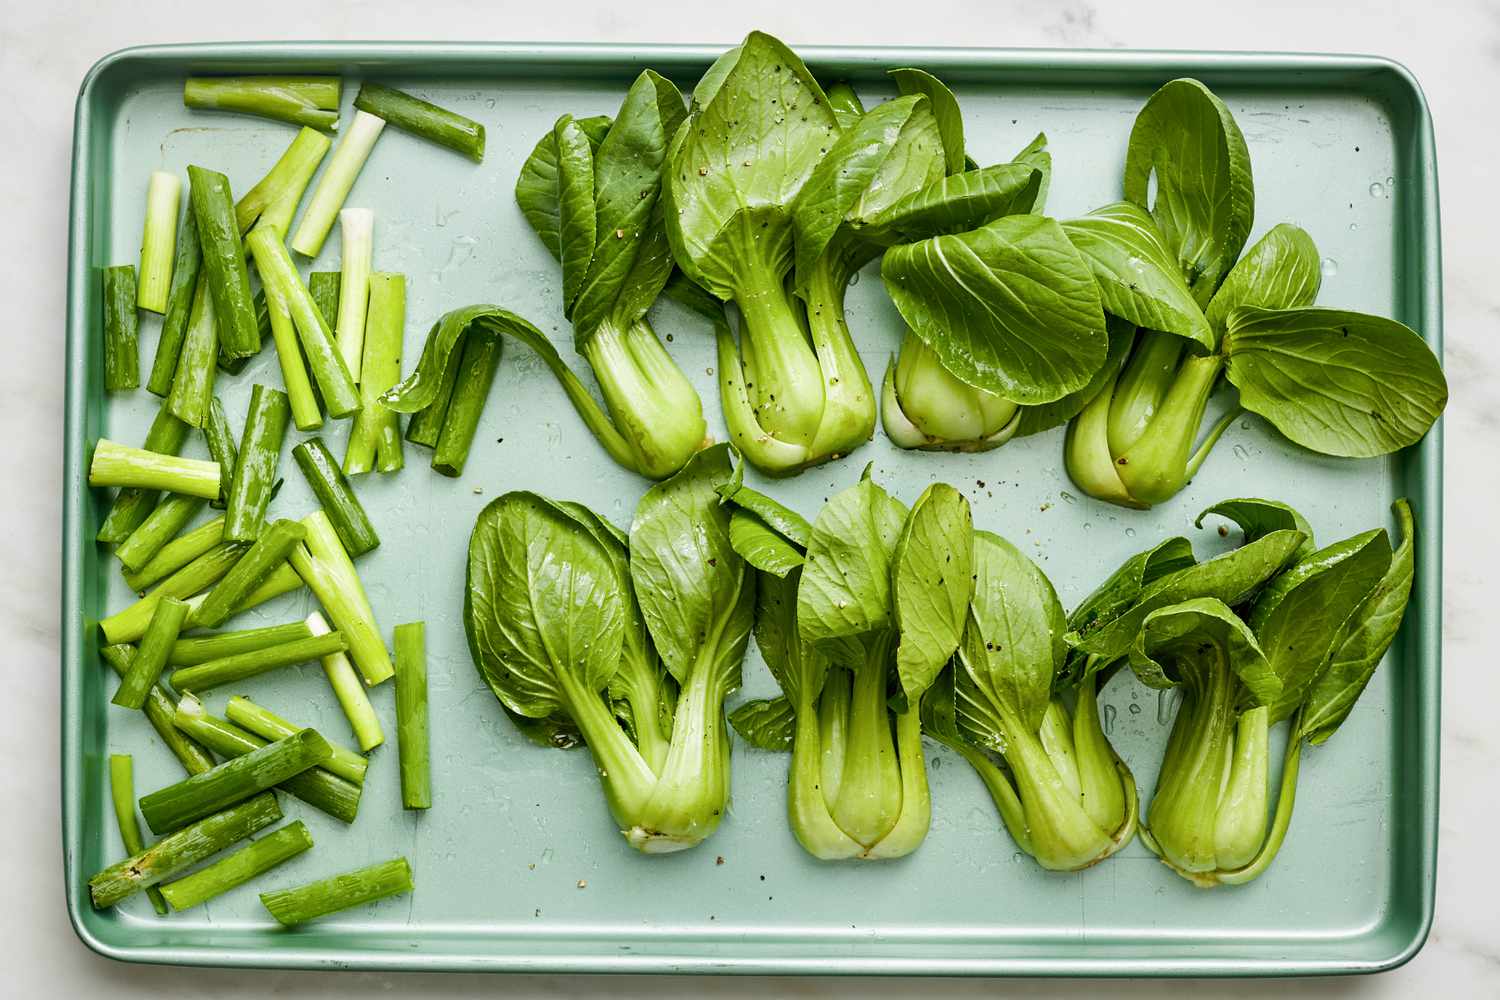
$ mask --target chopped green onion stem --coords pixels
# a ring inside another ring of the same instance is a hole
[[[176,251],[167,303],[156,353],[146,388],[156,396],[165,397],[171,391],[188,326],[202,261],[195,219],[190,208],[182,216],[175,242]]]
[[[336,342],[342,357],[355,382],[360,383],[364,344],[370,274],[372,265],[374,212],[365,208],[346,208],[339,213],[341,240],[340,298],[335,328]]]
[[[323,129],[334,129],[338,126],[341,79],[336,76],[245,76],[241,77],[189,77],[184,83],[183,102],[189,108],[243,113]]]
[[[178,760],[189,775],[201,773],[211,769],[216,763],[208,750],[174,724],[178,704],[162,685],[158,684],[150,688],[142,711],[163,742]],[[123,678],[128,671],[135,655],[135,646],[120,644],[101,647],[101,656],[117,675]]]
[[[116,496],[107,515],[96,536],[97,541],[116,544],[124,541],[151,513],[159,499],[159,491],[136,489],[123,489]],[[178,455],[186,441],[189,427],[170,412],[164,402],[159,408],[143,443],[144,450],[165,454]]]
[[[307,209],[291,242],[291,249],[305,256],[314,257],[320,252],[335,219],[386,122],[382,119],[362,111],[356,111],[352,123],[335,148],[327,168],[319,179]]]
[[[225,538],[235,541],[253,541],[260,535],[278,471],[280,455],[290,415],[289,401],[285,392],[256,383],[253,387],[225,513]]]
[[[215,633],[210,635],[177,639],[168,655],[167,664],[175,667],[196,665],[225,657],[254,651],[311,637],[313,633],[303,620],[289,623],[244,630]]]
[[[361,86],[354,103],[356,109],[378,116],[398,128],[461,153],[478,162],[482,162],[485,148],[485,127],[470,119],[398,90],[377,83],[365,82]]]
[[[207,503],[201,498],[170,494],[161,499],[148,517],[115,551],[128,575],[143,568],[168,544],[178,535]]]
[[[150,691],[156,684],[166,664],[168,654],[179,635],[188,613],[188,605],[180,599],[165,597],[158,601],[133,659],[111,702],[118,706],[133,709],[143,709]]]
[[[89,484],[95,487],[134,487],[212,499],[217,496],[220,479],[220,467],[216,462],[186,458],[135,448],[105,439],[99,439],[90,465]]]
[[[242,756],[223,762],[212,769],[146,795],[140,801],[141,812],[151,830],[159,835],[175,830],[220,811],[270,788],[293,776],[320,764],[328,758],[331,748],[315,730],[303,730],[292,736],[276,741]]]
[[[128,855],[137,855],[145,848],[135,809],[135,798],[133,782],[133,760],[129,754],[112,754],[109,759],[109,769],[112,801],[123,846]],[[157,914],[164,916],[167,912],[166,904],[160,891],[155,886],[145,889]]]
[[[379,401],[381,396],[400,379],[400,359],[404,336],[405,304],[405,277],[400,274],[375,273],[369,277],[369,300],[360,383],[361,406],[355,416],[344,461],[344,472],[351,474],[368,472],[375,468],[382,472],[398,471],[404,465],[398,414]]]
[[[298,820],[251,843],[228,856],[178,880],[162,885],[159,892],[177,912],[194,907],[243,884],[313,847],[313,838],[303,822]]]
[[[394,632],[397,735],[403,806],[407,809],[426,809],[431,807],[431,784],[429,738],[427,669],[425,649],[425,624],[419,621],[396,626]]]
[[[207,282],[220,328],[220,347],[230,357],[250,356],[258,352],[260,344],[244,249],[235,220],[233,200],[228,179],[223,174],[190,164],[187,168],[190,180],[190,199],[198,230],[203,261],[202,275]]]
[[[466,337],[455,387],[449,402],[432,460],[432,468],[442,474],[453,478],[461,475],[501,359],[502,340],[496,335],[476,335],[472,333]]]
[[[121,265],[103,269],[103,311],[104,385],[106,391],[127,391],[140,387],[138,336],[137,291],[137,273],[134,265]]]
[[[222,542],[223,517],[219,517],[168,542],[139,569],[125,573],[126,584],[134,591],[141,592],[181,569]]]
[[[348,638],[350,656],[360,671],[367,685],[373,686],[390,678],[395,671],[381,636],[368,597],[355,569],[326,513],[317,510],[301,520],[307,531],[306,545],[294,549],[288,558],[290,563],[311,589],[334,626]]]
[[[229,698],[225,712],[227,720],[267,740],[282,739],[308,727],[295,725],[242,695]],[[369,761],[361,753],[331,742],[332,752],[328,760],[321,765],[326,770],[357,784],[363,784]]]
[[[322,636],[316,636],[227,656],[174,670],[168,680],[176,691],[200,693],[227,684],[239,682],[279,668],[305,663],[348,648],[344,635],[338,631]]]
[[[233,614],[237,615],[282,595],[298,590],[302,587],[302,580],[289,564],[283,564],[259,587],[246,598]],[[195,609],[189,615],[187,625],[189,629],[198,627],[197,610],[206,598],[207,594],[200,594],[187,602]]]
[[[199,280],[189,315],[187,330],[177,360],[177,368],[167,400],[167,406],[173,414],[189,425],[202,428],[206,423],[213,396],[219,346],[219,328],[214,304],[205,281]]]
[[[139,286],[136,303],[140,308],[162,314],[166,312],[169,298],[181,193],[181,179],[175,174],[163,171],[153,171],[148,182],[144,227],[140,256]]]
[[[367,752],[382,744],[385,738],[380,720],[369,698],[364,684],[346,653],[340,652],[322,657],[320,661],[330,685],[349,722],[361,750]],[[315,636],[330,632],[329,625],[320,613],[315,611],[307,617],[306,624]]]
[[[293,450],[294,458],[345,548],[351,557],[357,557],[378,547],[379,539],[364,509],[339,466],[320,438],[314,437],[301,442]],[[363,409],[355,421],[356,435]]]
[[[101,620],[99,625],[108,643],[134,642],[143,636],[158,601],[167,596],[184,600],[203,591],[222,577],[242,556],[246,547],[235,543],[220,543],[169,576],[153,590],[125,609]],[[186,629],[196,624],[190,615]]]
[[[404,857],[392,860],[296,887],[260,893],[261,902],[277,921],[286,926],[292,926],[318,917],[391,896],[411,892],[414,887],[410,866]]]
[[[314,430],[322,426],[322,413],[316,398],[289,308],[277,287],[271,286],[266,289],[266,299],[272,334],[284,383],[290,404],[292,421],[299,431]]]
[[[203,627],[218,628],[242,605],[247,597],[266,582],[285,561],[291,549],[305,538],[305,530],[299,522],[283,519],[274,522],[262,532],[249,549],[213,588],[198,609],[195,621]]]
[[[235,204],[236,224],[241,235],[245,233],[258,221],[278,230],[284,239],[301,198],[331,144],[325,135],[309,127],[304,127],[266,175]]]

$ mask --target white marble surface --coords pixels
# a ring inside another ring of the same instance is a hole
[[[992,996],[997,995],[1252,996],[1272,994],[1463,997],[1500,995],[1500,915],[1489,857],[1500,818],[1493,767],[1500,743],[1494,720],[1500,674],[1485,653],[1491,574],[1500,557],[1493,507],[1497,420],[1482,398],[1500,379],[1491,349],[1500,320],[1500,285],[1495,278],[1494,162],[1500,157],[1492,96],[1500,87],[1500,7],[1493,3],[1172,3],[1092,4],[1067,0],[924,0],[920,3],[761,0],[716,11],[711,3],[463,3],[450,0],[381,4],[344,0],[266,0],[236,5],[168,0],[143,5],[3,0],[0,4],[0,181],[8,236],[0,243],[0,344],[0,426],[5,428],[3,456],[25,487],[0,491],[0,631],[8,640],[5,695],[0,701],[0,753],[9,805],[0,824],[0,857],[7,858],[0,918],[1,995],[78,997],[455,996],[499,989],[513,996]],[[172,970],[114,964],[85,950],[70,931],[63,906],[58,809],[58,537],[66,216],[73,101],[79,80],[96,58],[113,49],[145,42],[306,38],[471,39],[732,42],[754,25],[796,43],[945,44],[1368,52],[1395,57],[1413,69],[1425,88],[1436,119],[1445,224],[1447,365],[1453,391],[1447,418],[1447,520],[1443,793],[1437,923],[1425,950],[1402,970],[1369,979],[1286,983],[1080,983],[641,979],[384,975]]]

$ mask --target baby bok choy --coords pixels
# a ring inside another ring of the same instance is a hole
[[[729,541],[729,515],[714,489],[729,479],[728,447],[722,445],[696,454],[680,472],[646,492],[637,509],[628,537],[577,504],[551,501],[532,493],[511,492],[490,503],[480,515],[470,539],[465,624],[474,664],[509,713],[521,718],[527,736],[550,733],[556,745],[565,745],[575,731],[593,754],[610,812],[630,845],[647,854],[692,848],[716,830],[728,800],[730,748],[722,703],[740,683],[740,665],[752,625],[754,583]]]
[[[722,492],[735,507],[730,529],[737,548],[758,571],[757,645],[783,692],[778,698],[744,704],[730,718],[740,734],[759,747],[792,751],[788,782],[788,818],[795,837],[810,854],[823,860],[895,858],[917,849],[930,824],[930,801],[921,738],[920,706],[924,695],[957,646],[970,591],[971,520],[967,503],[953,487],[937,483],[909,511],[866,476],[860,483],[829,500],[812,526],[767,498],[741,486]]]
[[[1092,496],[1124,506],[1148,507],[1171,498],[1190,480],[1242,407],[1266,419],[1290,440],[1313,451],[1344,457],[1373,457],[1416,443],[1446,405],[1447,388],[1438,360],[1416,332],[1394,320],[1341,310],[1313,308],[1322,276],[1317,248],[1308,233],[1285,222],[1271,229],[1241,257],[1254,219],[1254,195],[1248,147],[1227,106],[1200,82],[1182,78],[1162,86],[1141,109],[1130,136],[1124,171],[1124,200],[1063,224],[1064,231],[1090,263],[1107,313],[1139,329],[1127,354],[1110,357],[1101,386],[1069,426],[1065,447],[1066,466],[1075,483]],[[1201,431],[1211,395],[1223,376],[1239,390],[1239,400],[1205,432]]]

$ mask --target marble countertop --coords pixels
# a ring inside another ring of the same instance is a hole
[[[5,454],[37,486],[0,492],[0,565],[6,565],[0,619],[10,642],[7,696],[0,705],[0,759],[6,760],[10,807],[0,829],[0,855],[11,859],[0,917],[0,957],[15,996],[216,997],[405,995],[437,998],[500,990],[512,996],[575,997],[954,996],[1253,996],[1280,993],[1394,998],[1426,993],[1456,997],[1500,995],[1500,916],[1485,862],[1500,815],[1493,768],[1500,744],[1490,707],[1500,701],[1500,672],[1482,660],[1477,619],[1500,555],[1500,527],[1488,517],[1500,476],[1489,462],[1500,421],[1481,399],[1500,371],[1485,347],[1500,324],[1500,283],[1495,280],[1493,172],[1500,151],[1492,97],[1500,88],[1500,6],[1476,1],[1436,4],[1142,2],[1110,5],[1064,0],[931,0],[921,3],[760,0],[750,20],[737,10],[669,0],[637,5],[578,0],[562,5],[427,0],[419,5],[333,0],[270,0],[232,5],[167,2],[137,5],[0,1],[0,133],[8,137],[0,173],[11,237],[0,244],[0,286],[7,311],[0,381],[0,426],[8,427]],[[116,964],[86,951],[68,927],[61,884],[57,747],[60,454],[66,229],[73,100],[82,74],[106,51],[148,42],[277,38],[544,39],[730,43],[751,27],[765,28],[794,44],[823,43],[1338,51],[1382,54],[1407,64],[1424,86],[1436,121],[1445,223],[1447,369],[1453,393],[1447,413],[1447,527],[1443,784],[1437,918],[1429,943],[1409,965],[1389,974],[1359,980],[1226,983],[1032,983],[654,978],[448,976],[180,970]]]

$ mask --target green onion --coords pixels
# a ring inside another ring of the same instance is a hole
[[[303,526],[294,521],[283,519],[276,521],[263,531],[248,550],[213,588],[198,609],[196,620],[202,627],[217,628],[259,587],[282,565],[291,549],[303,540],[305,533]]]
[[[234,696],[229,699],[224,713],[229,721],[266,740],[282,739],[308,727],[295,725],[243,696]],[[328,760],[321,765],[326,770],[356,784],[363,784],[369,761],[361,753],[331,742],[332,752]]]
[[[290,414],[288,396],[279,390],[255,383],[252,392],[237,461],[226,506],[225,538],[236,541],[253,541],[261,532],[277,474],[280,454]]]
[[[292,736],[269,744],[242,756],[223,762],[207,772],[193,776],[142,797],[139,808],[149,828],[159,835],[175,830],[241,802],[323,762],[331,752],[328,744],[315,730],[303,730]]]
[[[194,907],[243,884],[313,847],[313,840],[305,825],[298,820],[267,835],[230,855],[183,878],[161,886],[160,892],[176,911],[180,911]]]
[[[340,302],[340,271],[316,271],[309,274],[307,285],[315,307],[326,320],[336,320]]]
[[[410,866],[404,857],[392,860],[296,887],[261,893],[260,900],[273,917],[284,926],[291,926],[322,916],[365,903],[412,891],[414,887]]]
[[[207,282],[220,328],[220,341],[224,353],[231,357],[249,356],[258,352],[260,345],[244,250],[235,220],[233,201],[228,180],[224,175],[201,167],[191,165],[187,168],[190,180],[190,199],[199,234],[203,262],[202,273]]]
[[[232,356],[227,353],[221,340],[216,358],[216,366],[219,372],[230,375],[239,375],[260,352],[271,333],[270,319],[264,289],[256,289],[253,299],[257,337],[257,345],[255,353],[250,355]]]
[[[101,620],[99,625],[108,643],[134,642],[142,637],[158,603],[164,596],[184,600],[208,588],[225,574],[244,553],[245,546],[234,543],[220,543],[172,574],[153,590],[125,609]],[[186,629],[194,625],[191,614]]]
[[[89,472],[89,485],[96,487],[135,487],[147,490],[165,491],[211,499],[217,495],[220,479],[220,466],[215,462],[180,457],[127,446],[101,438],[96,445]]]
[[[314,304],[276,230],[257,227],[248,235],[247,244],[254,258],[263,283],[274,288],[290,312],[313,376],[321,392],[329,415],[335,419],[347,416],[357,408],[359,399],[354,382],[338,351],[325,318]]]
[[[205,281],[200,280],[195,291],[187,327],[177,361],[177,368],[166,404],[170,411],[188,425],[202,428],[207,420],[212,401],[217,369],[216,361],[219,348],[219,328],[213,300]]]
[[[331,144],[326,135],[305,126],[266,175],[235,204],[236,227],[243,235],[259,220],[279,231],[284,239],[289,230],[291,221],[306,189]]]
[[[337,128],[342,79],[335,76],[246,76],[242,77],[189,77],[184,83],[183,98],[185,106],[196,109],[228,111],[260,116],[299,125],[328,129]]]
[[[414,444],[429,448],[435,448],[442,434],[447,414],[457,382],[460,365],[449,364],[445,367],[433,401],[424,409],[412,415],[407,424],[405,438]]]
[[[137,891],[168,879],[281,819],[282,815],[273,793],[263,793],[194,823],[165,837],[153,845],[99,872],[88,881],[93,906],[102,909],[115,905]]]
[[[361,406],[355,416],[344,461],[344,472],[350,474],[366,473],[378,465],[380,472],[398,471],[404,465],[398,415],[379,401],[381,396],[399,381],[400,357],[404,340],[405,280],[401,274],[376,273],[369,276],[369,301],[360,384]]]
[[[112,754],[109,759],[109,769],[112,801],[123,846],[128,855],[137,855],[145,848],[135,809],[135,796],[133,786],[133,760],[129,754]],[[166,904],[160,891],[154,887],[149,887],[146,891],[157,914],[163,916],[167,914]]]
[[[481,124],[406,93],[377,83],[365,82],[361,86],[354,103],[355,108],[377,116],[398,128],[461,153],[478,162],[482,162],[485,148],[485,129]]]
[[[237,615],[275,598],[302,588],[302,580],[290,565],[283,564],[259,587],[247,597],[244,601],[232,614]],[[197,610],[206,599],[207,594],[201,594],[187,601],[194,610],[189,615],[186,628],[190,629],[198,627]]]
[[[168,542],[140,568],[124,574],[127,585],[134,591],[141,592],[187,565],[222,542],[223,517],[220,517]]]
[[[134,265],[121,265],[103,269],[103,309],[104,383],[106,391],[124,391],[138,388],[140,383],[138,339],[137,292],[136,269]]]
[[[272,334],[284,383],[290,404],[292,421],[300,432],[320,428],[323,421],[321,412],[295,331],[295,326],[286,302],[277,288],[272,286],[265,290]]]
[[[219,463],[221,470],[221,485],[220,496],[211,504],[221,509],[227,505],[228,495],[238,460],[238,450],[236,439],[223,406],[218,397],[214,396],[211,400],[202,429],[208,451],[212,460]]]
[[[379,718],[370,701],[366,688],[346,653],[340,652],[321,657],[321,665],[362,751],[367,752],[382,744],[385,738]],[[322,615],[315,611],[308,616],[305,623],[314,635],[326,634],[331,630]]]
[[[235,683],[281,668],[311,661],[334,652],[346,650],[348,645],[343,633],[333,632],[326,635],[301,639],[255,650],[231,655],[174,670],[168,681],[176,691],[200,693],[228,684]]]
[[[136,301],[139,308],[162,314],[166,312],[171,281],[182,182],[176,174],[155,170],[149,178],[140,260],[138,295]]]
[[[156,684],[149,691],[142,711],[163,742],[190,775],[201,773],[211,769],[216,762],[207,750],[174,724],[178,704],[162,685]],[[101,647],[101,657],[122,678],[128,673],[135,654],[135,647],[120,644]]]
[[[204,636],[177,639],[168,655],[167,664],[171,666],[192,666],[229,656],[258,650],[310,637],[314,634],[303,620],[289,623],[244,630],[215,633]]]
[[[396,626],[394,632],[397,735],[403,806],[407,809],[427,809],[431,807],[431,786],[427,684],[427,670],[425,650],[425,624],[419,621]]]
[[[364,208],[347,208],[339,213],[341,236],[341,263],[340,298],[335,327],[336,343],[347,368],[356,384],[362,381],[361,370],[369,289],[369,278],[372,264],[374,212]]]
[[[431,465],[433,469],[446,476],[457,477],[461,475],[501,359],[501,339],[497,336],[471,335],[466,337],[456,383],[443,420],[442,430],[435,447]]]
[[[185,694],[178,704],[173,720],[178,729],[225,758],[240,758],[268,745],[267,741],[227,721],[208,714],[199,699],[191,694]],[[356,817],[362,793],[361,786],[333,774],[322,767],[313,767],[281,782],[279,788],[344,823],[352,823]]]
[[[168,654],[178,637],[188,613],[188,604],[173,597],[163,597],[157,603],[135,655],[112,700],[114,705],[132,709],[143,709],[149,693],[156,684],[166,664]]]
[[[309,257],[315,257],[320,252],[332,225],[385,123],[383,119],[362,111],[356,111],[352,123],[334,150],[328,166],[319,180],[307,209],[290,244],[292,250]]]
[[[373,686],[391,678],[394,669],[374,618],[374,614],[363,586],[353,565],[326,513],[317,511],[303,518],[302,522],[307,531],[306,545],[295,548],[287,559],[316,596],[333,625],[348,638],[350,656],[368,685]]]
[[[160,500],[152,512],[130,536],[116,548],[115,552],[127,574],[138,571],[147,564],[182,531],[204,506],[206,502],[201,498],[170,494]]]
[[[160,495],[158,491],[138,489],[123,489],[116,496],[107,515],[96,536],[97,541],[117,544],[124,541],[152,512]],[[164,402],[159,408],[143,443],[144,450],[165,454],[177,454],[185,444],[189,428],[169,411]]]
[[[190,208],[182,216],[175,242],[176,258],[173,266],[167,304],[156,353],[146,388],[157,396],[166,397],[172,387],[188,326],[202,260],[195,219]]]
[[[345,548],[351,557],[358,557],[379,546],[379,538],[344,474],[320,438],[314,437],[299,443],[293,450],[294,458]],[[360,416],[356,416],[354,427],[358,429]]]

